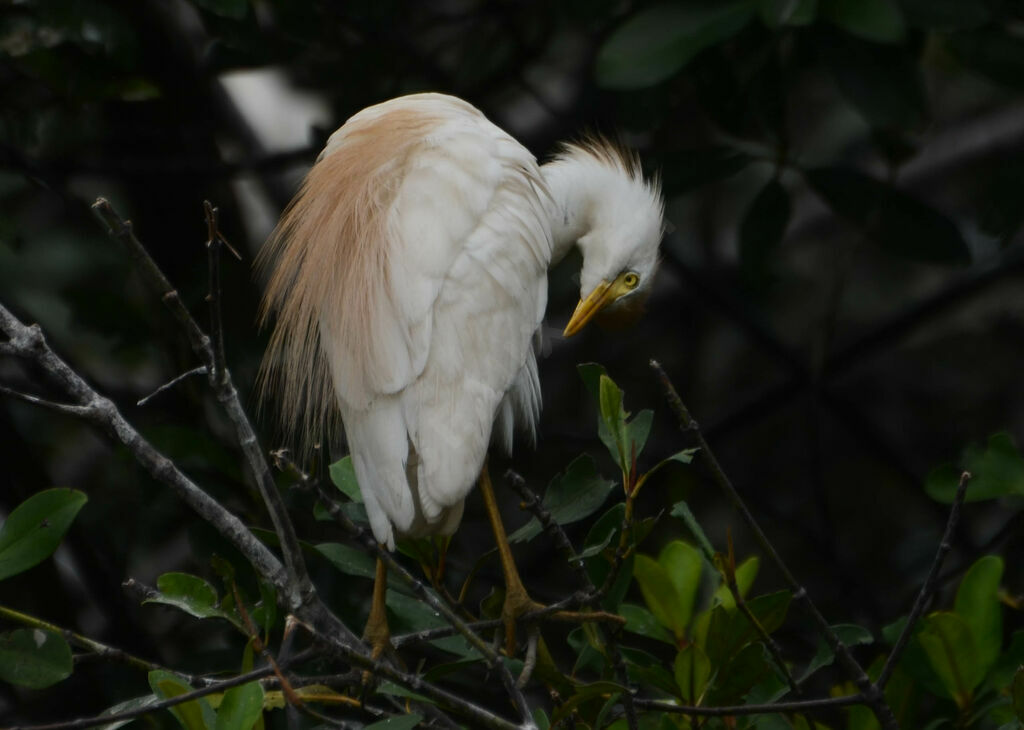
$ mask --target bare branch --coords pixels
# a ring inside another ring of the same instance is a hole
[[[282,498],[273,480],[270,469],[226,367],[217,368],[217,359],[209,337],[203,332],[182,302],[178,293],[133,233],[130,221],[124,221],[104,198],[100,198],[91,206],[98,219],[107,226],[109,235],[124,245],[149,285],[162,295],[162,299],[185,330],[194,351],[206,368],[212,386],[217,397],[235,428],[237,438],[258,487],[280,543],[288,578],[287,593],[288,604],[293,607],[301,604],[315,593],[302,557],[300,545]]]
[[[803,700],[799,701],[714,707],[710,706],[685,706],[663,701],[638,698],[633,701],[640,710],[656,711],[675,714],[715,717],[800,712],[818,709],[832,708],[856,705],[871,705],[867,698],[861,694],[845,696]]]
[[[665,372],[657,361],[652,360],[649,365],[657,374],[665,390],[667,399],[678,420],[681,431],[693,434],[700,449],[700,455],[716,483],[746,523],[764,552],[775,565],[793,592],[794,598],[802,601],[817,626],[818,630],[860,690],[867,705],[871,707],[883,728],[887,730],[899,730],[896,720],[879,687],[873,684],[861,665],[855,659],[818,609],[806,590],[796,578],[761,528],[724,471],[704,437],[698,425],[682,401]]]
[[[83,417],[89,415],[90,411],[88,407],[79,406],[52,401],[45,399],[13,389],[0,384],[0,393],[22,401],[64,414],[79,417]]]
[[[928,573],[921,587],[905,625],[888,657],[875,685],[884,690],[913,632],[914,627],[930,601],[937,585],[937,578],[945,558],[951,548],[951,540],[959,519],[960,511],[966,495],[967,487],[972,475],[965,471],[961,476],[943,535]]]
[[[479,652],[489,667],[497,671],[513,704],[525,722],[532,723],[532,716],[525,698],[498,653],[467,625],[448,604],[433,593],[425,584],[410,573],[397,561],[391,553],[380,545],[367,530],[353,522],[344,512],[331,493],[299,467],[283,450],[277,450],[273,454],[279,465],[292,471],[305,487],[315,492],[332,518],[354,537],[365,549],[383,562],[391,573],[399,577],[413,593],[441,615]]]
[[[147,405],[150,400],[188,378],[197,375],[207,375],[207,370],[205,366],[199,366],[179,375],[160,386],[150,394],[137,401],[136,405],[141,407]]]

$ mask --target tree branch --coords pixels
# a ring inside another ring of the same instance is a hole
[[[308,600],[315,592],[306,569],[298,539],[284,503],[271,475],[270,469],[226,366],[220,365],[209,336],[204,333],[184,305],[178,293],[133,233],[131,223],[122,219],[105,199],[99,197],[91,208],[98,219],[107,227],[109,236],[124,245],[148,284],[156,291],[185,330],[194,351],[206,368],[211,387],[235,428],[237,439],[256,482],[280,543],[288,578],[285,593],[286,605],[293,609]],[[211,234],[218,236],[215,218],[210,217]],[[211,279],[216,273],[215,258],[211,263]],[[219,291],[219,282],[210,282],[215,291]]]
[[[906,623],[886,661],[875,684],[884,690],[904,650],[912,635],[914,627],[930,601],[937,585],[937,578],[945,558],[951,547],[951,540],[959,519],[960,511],[966,495],[967,487],[972,475],[965,471],[961,476],[943,535],[928,573],[917,596]]]
[[[663,701],[638,698],[633,701],[640,710],[655,711],[693,716],[715,717],[800,712],[818,709],[832,708],[856,705],[871,705],[867,698],[861,694],[847,696],[774,703],[714,707],[710,706],[685,706]]]
[[[761,528],[724,471],[704,437],[698,425],[685,406],[665,372],[657,361],[651,360],[650,365],[658,376],[665,390],[667,399],[678,420],[681,431],[693,433],[700,450],[701,457],[710,471],[713,479],[746,523],[764,552],[775,565],[793,592],[794,598],[802,600],[821,634],[861,692],[865,703],[870,707],[885,730],[899,730],[895,717],[886,702],[880,688],[873,684],[861,665],[855,659],[818,609],[806,590],[796,578]]]

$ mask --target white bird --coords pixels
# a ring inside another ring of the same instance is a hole
[[[271,269],[260,318],[278,317],[263,366],[262,395],[280,401],[283,426],[308,444],[330,434],[340,415],[374,537],[393,550],[395,537],[453,533],[460,522],[464,501],[479,476],[500,546],[504,537],[484,465],[492,440],[510,451],[516,425],[533,440],[542,401],[534,345],[547,304],[547,270],[576,246],[582,251],[581,300],[564,332],[573,335],[600,311],[634,308],[651,288],[663,226],[663,203],[659,183],[644,179],[635,156],[600,139],[567,145],[543,166],[524,147],[466,101],[434,92],[401,97],[361,110],[334,132],[260,255],[259,265]],[[501,554],[510,596],[520,591],[519,605],[505,608],[517,615],[530,608],[505,543]]]

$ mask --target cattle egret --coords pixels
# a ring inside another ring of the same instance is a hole
[[[534,347],[547,302],[547,271],[575,246],[582,252],[581,298],[563,333],[572,336],[600,313],[638,309],[653,282],[663,225],[663,201],[658,182],[644,179],[636,156],[601,139],[567,144],[545,165],[469,103],[451,96],[429,93],[401,97],[361,110],[333,133],[260,255],[259,264],[270,271],[260,318],[276,317],[262,376],[263,397],[278,400],[284,428],[306,444],[318,442],[341,419],[373,534],[380,543],[393,550],[396,536],[450,535],[458,526],[467,495],[478,480],[498,543],[507,588],[504,615],[509,649],[514,649],[514,619],[538,605],[527,596],[512,559],[485,466],[491,442],[510,450],[517,425],[532,442],[542,402]],[[378,584],[367,633],[378,655],[388,638],[383,602],[383,566],[378,564]]]

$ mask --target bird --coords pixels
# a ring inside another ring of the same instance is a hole
[[[479,484],[498,544],[507,588],[503,617],[510,650],[514,647],[515,618],[538,605],[529,599],[512,558],[485,463],[492,443],[510,453],[517,430],[533,443],[542,402],[536,350],[547,303],[547,272],[575,247],[581,252],[580,299],[563,332],[571,337],[596,317],[640,311],[651,289],[664,230],[664,202],[658,177],[645,177],[636,154],[597,135],[564,144],[544,163],[467,101],[440,93],[416,93],[378,103],[355,114],[331,135],[256,260],[266,282],[259,318],[264,327],[276,318],[260,372],[260,398],[277,402],[283,430],[303,444],[317,443],[343,428],[374,538],[393,551],[396,538],[452,534],[459,524],[467,495]],[[385,570],[378,559],[376,588],[365,635],[378,655],[389,640],[383,603]]]

